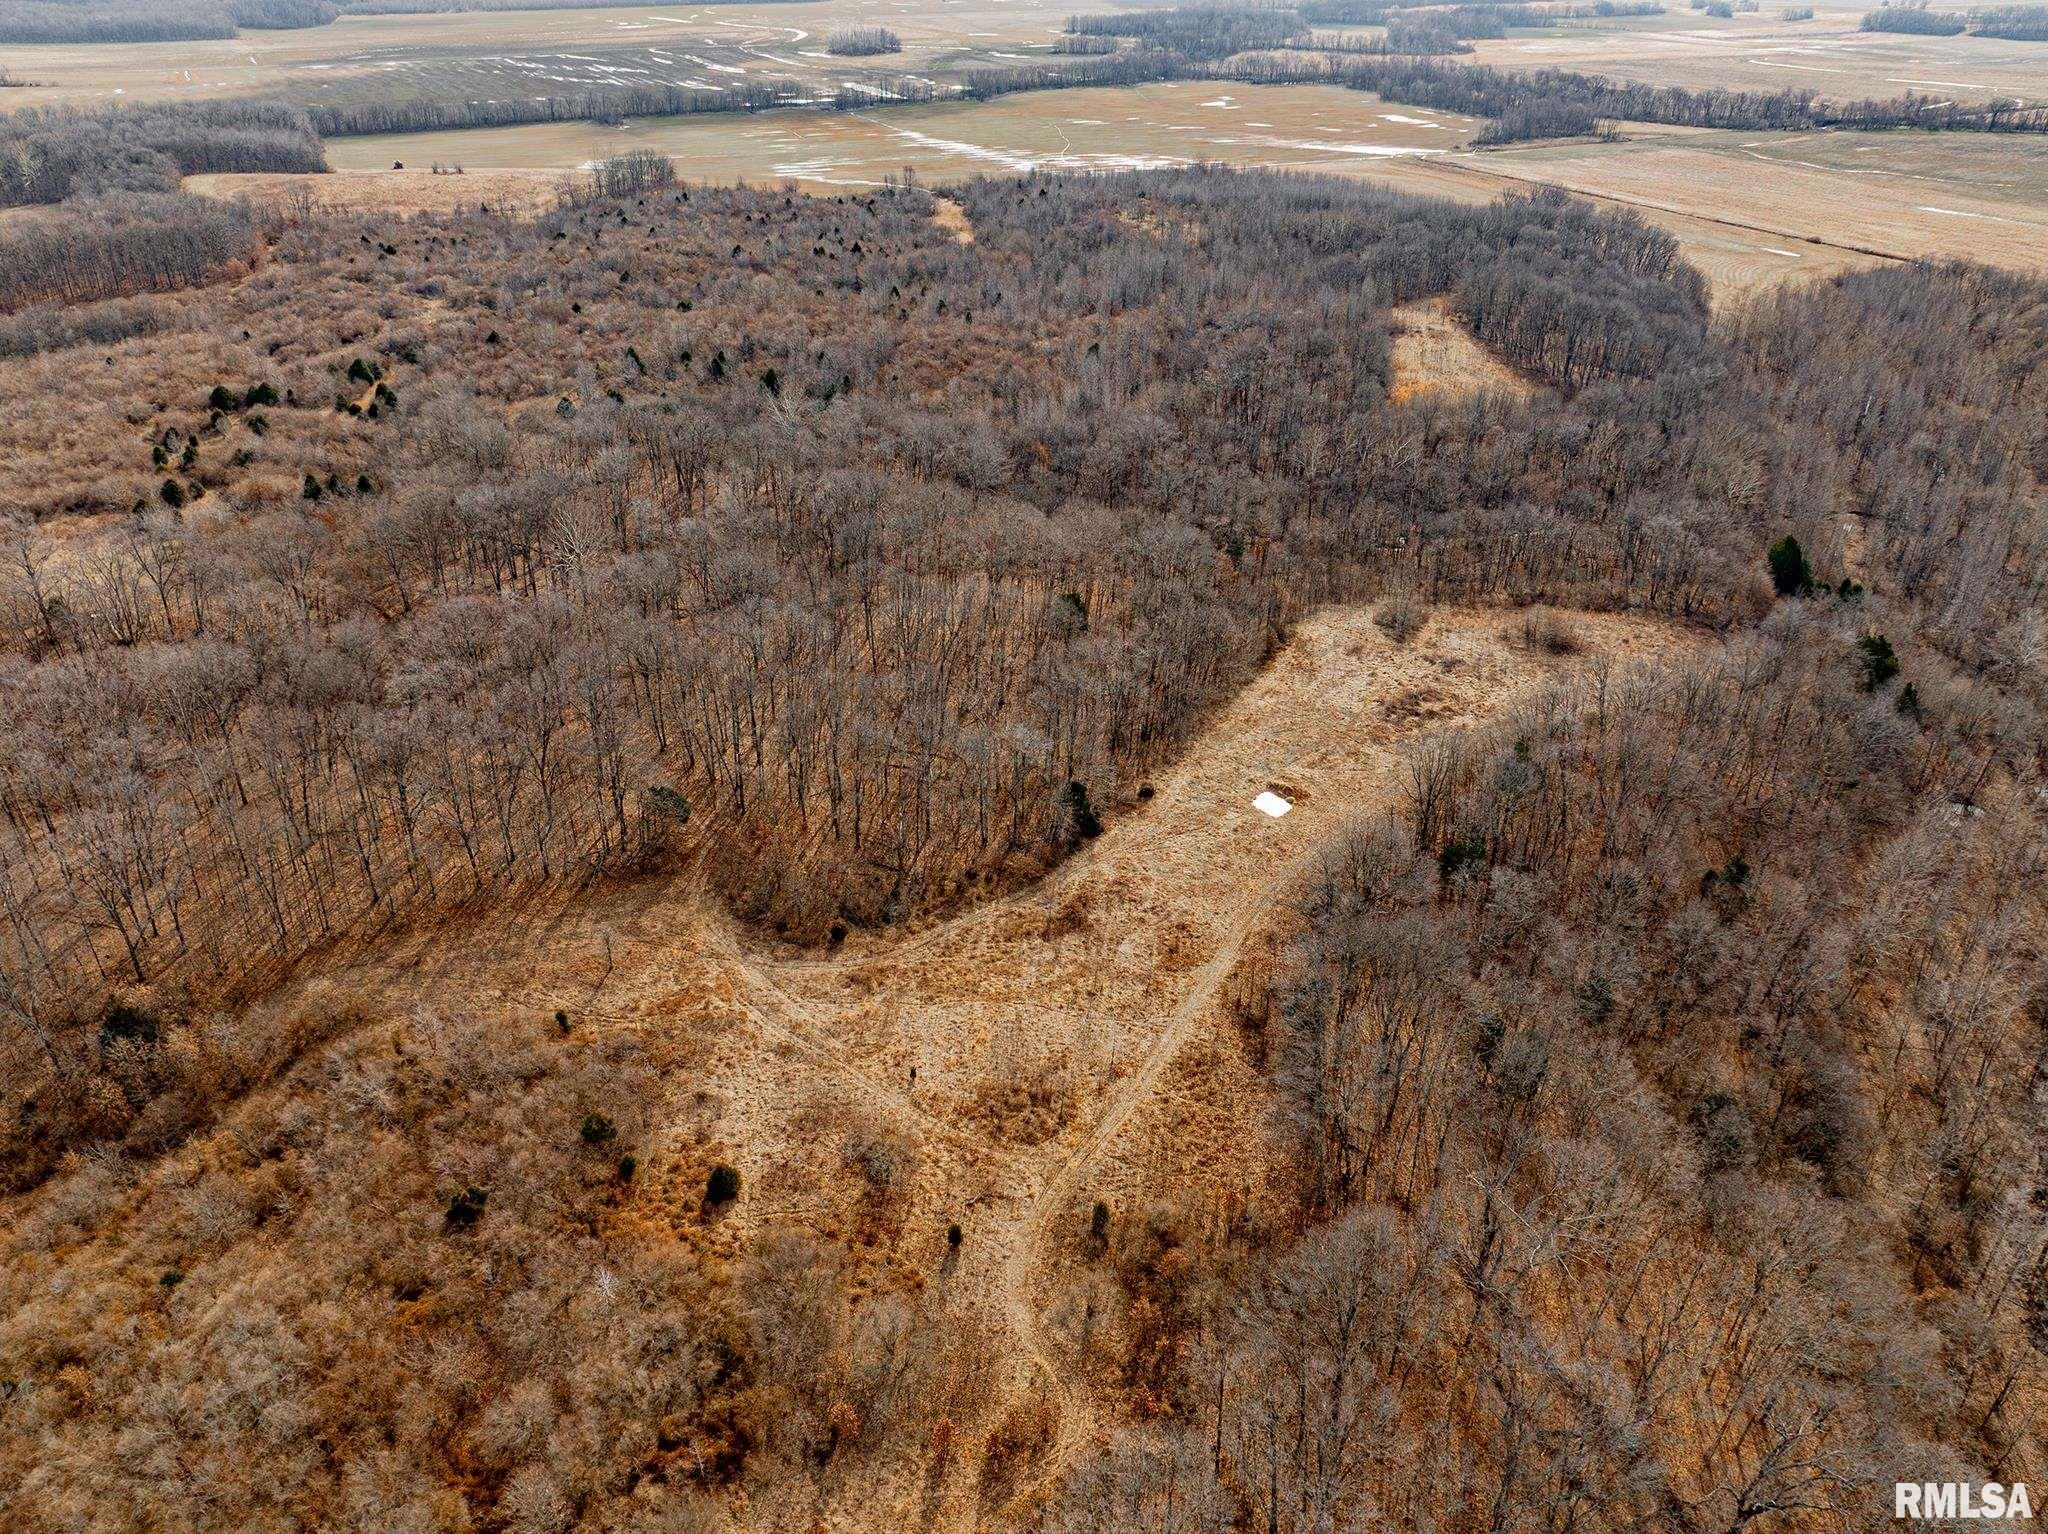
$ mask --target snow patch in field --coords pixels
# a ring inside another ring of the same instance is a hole
[[[1293,807],[1292,802],[1269,790],[1261,792],[1253,801],[1253,807],[1271,818],[1278,819],[1290,813]]]
[[[1958,210],[1926,205],[1918,205],[1916,210],[1939,215],[2005,223],[2018,223],[2022,221],[2002,217],[1985,213],[1962,210]]]
[[[1367,157],[1424,157],[1442,155],[1445,151],[1425,147],[1381,145],[1294,140],[1263,136],[1251,138],[1233,138],[1216,140],[1221,144],[1294,149]]]
[[[889,126],[894,135],[913,144],[999,165],[1010,170],[1022,172],[1040,169],[1071,170],[1149,170],[1170,168],[1191,163],[1183,157],[1129,154],[1084,154],[1070,153],[1032,154],[937,137],[906,128]]]

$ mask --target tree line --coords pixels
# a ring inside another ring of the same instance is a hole
[[[123,193],[71,200],[45,217],[0,224],[0,314],[37,305],[64,305],[193,286],[253,259],[258,243],[258,225],[246,207],[206,198],[145,193]],[[128,310],[72,332],[80,340],[97,333],[107,339],[136,333],[148,311]]]
[[[1974,104],[1912,95],[1883,100],[1831,101],[1806,90],[1758,91],[1660,86],[1551,69],[1522,73],[1475,65],[1440,64],[1422,58],[1309,58],[1294,53],[1238,58],[1228,65],[1228,77],[1249,83],[1330,81],[1377,93],[1391,101],[1492,118],[1537,102],[1581,108],[1599,118],[1730,129],[1781,131],[1831,127],[1879,131],[1897,129],[1994,132],[2048,132],[2048,108],[2007,100]]]
[[[1974,9],[1966,13],[1931,11],[1924,0],[1894,0],[1865,13],[1860,24],[1863,30],[1946,36],[1968,34],[2007,40],[2048,41],[2048,5],[2024,4]]]
[[[1588,108],[1582,105],[1552,100],[1543,100],[1513,107],[1486,122],[1474,140],[1475,144],[1487,146],[1516,142],[1586,136],[1613,132]]]
[[[1889,0],[1889,2],[1865,13],[1860,22],[1860,30],[1940,36],[1962,35],[1968,24],[1964,15],[1951,12],[1933,12],[1925,0]]]
[[[126,43],[231,38],[241,29],[287,29],[326,25],[346,8],[323,0],[161,0],[16,0],[0,5],[0,44]]]
[[[1133,39],[1145,47],[1170,51],[1190,60],[1218,60],[1239,52],[1278,48],[1305,39],[1306,23],[1300,12],[1288,9],[1199,7],[1073,17],[1067,20],[1066,33],[1078,36],[1108,36]]]
[[[55,203],[71,197],[117,191],[176,193],[183,176],[205,173],[270,171],[311,172],[327,168],[322,143],[307,113],[281,103],[264,101],[212,101],[94,109],[63,107],[30,108],[0,116],[0,206]]]
[[[2048,41],[2048,6],[2035,4],[1992,7],[1970,12],[1970,27],[1973,35],[2009,40],[2034,41]]]
[[[641,116],[675,116],[759,110],[795,104],[805,93],[789,82],[750,81],[719,89],[660,84],[593,87],[572,94],[486,100],[399,99],[358,101],[339,105],[313,104],[304,109],[309,122],[324,137],[415,132],[462,128],[573,121],[612,121]]]

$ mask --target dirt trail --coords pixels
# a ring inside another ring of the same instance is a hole
[[[1080,1231],[1093,1201],[1129,1189],[1136,1145],[1182,1052],[1217,1022],[1217,998],[1250,941],[1267,930],[1293,882],[1312,867],[1330,832],[1398,793],[1399,746],[1430,725],[1475,720],[1508,704],[1547,667],[1504,639],[1512,621],[1495,615],[1440,615],[1412,647],[1396,648],[1356,609],[1317,614],[1159,783],[1154,797],[1042,883],[872,955],[795,962],[733,951],[753,996],[780,996],[819,1046],[868,1078],[926,1134],[930,1229],[959,1217],[967,1235],[946,1297],[985,1336],[1012,1344],[1002,1388],[1010,1401],[1044,1400],[1055,1418],[1050,1442],[1011,1505],[1052,1482],[1094,1433],[1095,1417],[1082,1363],[1053,1320],[1061,1230]],[[1001,1131],[975,1112],[980,1094],[1019,1081],[1050,1080],[1068,1099],[1057,1131],[1000,1145]],[[1668,632],[1620,618],[1576,619],[1598,654],[1656,653],[1677,642]],[[1251,801],[1270,787],[1295,803],[1285,818],[1269,819]],[[960,1493],[945,1506],[941,1526],[971,1527],[977,1516]],[[945,1151],[972,1161],[972,1175],[945,1176]],[[946,1196],[971,1185],[981,1191],[970,1215]]]
[[[933,202],[932,221],[948,232],[957,243],[964,245],[973,244],[975,240],[975,232],[969,216],[964,206],[951,198],[943,196],[935,196]]]
[[[689,886],[645,886],[580,904],[553,924],[460,957],[433,945],[386,951],[376,985],[393,1003],[568,1010],[579,1026],[679,1031],[706,1041],[704,1066],[678,1087],[684,1115],[647,1145],[647,1167],[707,1135],[743,1171],[746,1194],[731,1213],[734,1240],[777,1224],[852,1243],[865,1292],[908,1291],[971,1348],[968,1432],[976,1445],[1006,1410],[1042,1411],[1048,1433],[1025,1473],[992,1492],[963,1465],[935,1479],[915,1443],[872,1458],[827,1498],[824,1526],[852,1530],[896,1522],[934,1531],[1004,1526],[1049,1487],[1098,1431],[1085,1351],[1066,1303],[1094,1201],[1132,1212],[1194,1168],[1254,1163],[1256,1084],[1242,1079],[1204,1105],[1190,1071],[1226,1056],[1242,1072],[1217,1002],[1248,946],[1263,938],[1335,829],[1399,796],[1402,745],[1432,726],[1476,721],[1507,707],[1559,665],[1665,654],[1690,642],[1665,627],[1619,617],[1574,617],[1589,652],[1574,663],[1541,659],[1515,643],[1512,615],[1439,613],[1410,646],[1394,647],[1359,608],[1318,612],[1154,785],[1156,792],[1043,881],[902,940],[856,938],[830,959],[764,953]],[[883,1131],[915,1146],[914,1170],[885,1229],[864,1217],[852,1147]],[[1252,804],[1268,788],[1295,806],[1275,820]]]

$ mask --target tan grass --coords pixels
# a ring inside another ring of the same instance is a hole
[[[1428,394],[1462,395],[1491,391],[1526,397],[1535,387],[1481,344],[1450,311],[1448,300],[1437,298],[1396,307],[1389,315],[1393,380],[1390,397],[1397,405]]]

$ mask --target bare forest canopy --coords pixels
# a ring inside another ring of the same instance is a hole
[[[1131,1215],[1110,1244],[1115,1285],[1095,1324],[1132,1335],[1119,1378],[1140,1408],[1066,1486],[1049,1529],[1122,1528],[1336,1528],[1367,1506],[1381,1527],[1626,1530],[1770,1527],[1793,1508],[1821,1514],[1821,1527],[1879,1526],[1898,1480],[2039,1479],[2045,1287],[2038,1164],[2043,832],[2040,810],[1984,786],[2035,751],[1996,683],[1876,684],[1850,641],[1865,616],[1845,624],[1778,624],[1686,672],[1558,687],[1494,729],[1434,741],[1413,756],[1405,799],[1341,839],[1297,909],[1298,934],[1247,991],[1238,1019],[1289,1174],[1280,1229],[1215,1233],[1192,1207]],[[1893,277],[1781,301],[1765,323],[1867,322],[1908,297]]]
[[[900,52],[902,48],[901,38],[895,33],[881,26],[862,26],[836,30],[826,35],[826,52],[840,56],[870,56]]]
[[[1037,1519],[1052,1534],[1111,1528],[1750,1528],[1794,1507],[1863,1522],[1897,1479],[2040,1479],[2041,1202],[2043,583],[2048,575],[2048,285],[1967,265],[1858,272],[1714,317],[1668,234],[1552,193],[1463,207],[1342,181],[1213,171],[979,181],[955,192],[975,235],[961,244],[914,186],[827,198],[675,187],[650,156],[613,165],[552,215],[309,215],[280,225],[243,283],[50,315],[0,451],[0,1149],[11,1194],[0,1273],[0,1520],[10,1528],[299,1525],[723,1530],[739,1505],[805,1507],[879,1456],[934,1477],[1031,1453],[1021,1428],[937,1414],[945,1374],[987,1342],[910,1293],[848,1300],[844,1243],[781,1226],[732,1251],[639,1219],[620,1143],[649,1144],[662,1080],[689,1080],[720,1022],[631,1030],[341,1005],[244,1012],[296,964],[601,880],[701,876],[745,918],[799,940],[949,906],[1036,876],[1119,816],[1316,604],[1375,599],[1423,624],[1435,602],[1634,610],[1728,640],[1661,674],[1596,668],[1477,735],[1425,737],[1393,802],[1333,847],[1272,959],[1240,975],[1230,1036],[1266,1114],[1254,1206],[1084,1211],[1058,1280],[1093,1325],[1097,1419]],[[1390,402],[1389,310],[1432,299],[1527,379],[1526,392]],[[1571,650],[1571,622],[1531,613],[1525,644]]]
[[[1926,353],[1920,372],[1872,373],[1784,317],[1751,329],[1709,322],[1702,283],[1662,231],[1549,194],[1470,209],[1330,183],[1219,174],[971,187],[972,248],[938,242],[920,191],[823,202],[677,189],[619,173],[630,200],[541,219],[316,220],[278,232],[260,278],[182,300],[219,344],[196,352],[180,330],[128,354],[172,370],[101,405],[128,418],[11,480],[7,688],[22,727],[6,734],[5,983],[25,1087],[46,1109],[14,1153],[34,1166],[67,1141],[110,986],[226,993],[343,936],[703,850],[739,910],[798,934],[890,920],[1059,857],[1085,805],[1115,806],[1256,665],[1301,605],[1409,581],[1439,600],[1571,601],[1727,625],[1756,615],[1763,544],[1839,505],[1872,515],[1950,656],[1981,664],[2038,600],[2035,512],[2023,373],[1958,360],[2023,352],[2042,314],[2037,286],[1976,272],[1859,279],[1859,335],[1918,302],[1946,327],[1881,354]],[[1385,309],[1435,295],[1548,393],[1443,410],[1389,408]],[[37,522],[82,513],[119,519],[87,567],[55,563]],[[1820,449],[1818,400],[1851,377],[1864,404]],[[1104,237],[1141,200],[1182,233],[1158,242]]]
[[[1971,30],[1974,35],[2007,40],[2034,41],[2048,41],[2048,5],[2035,4],[1994,7],[1972,12],[1970,18]]]
[[[1940,36],[1969,35],[2021,41],[2048,41],[2048,5],[2028,4],[1975,9],[1966,13],[1931,10],[1926,0],[1895,0],[1864,13],[1860,24],[1862,30]]]
[[[232,38],[247,30],[295,29],[324,26],[344,14],[358,15],[593,8],[615,4],[617,0],[0,0],[0,44],[18,45],[151,42]],[[727,4],[735,0],[705,0],[709,4]]]
[[[182,176],[211,172],[266,171],[309,172],[326,169],[321,142],[306,115],[295,108],[263,101],[222,101],[93,109],[61,107],[31,108],[0,116],[0,206],[55,203],[74,196],[126,192],[177,192]]]
[[[0,206],[58,205],[50,214],[0,223],[0,316],[34,306],[117,298],[190,286],[245,267],[257,254],[257,223],[246,208],[181,193],[182,175],[225,171],[320,171],[326,168],[323,148],[303,112],[266,102],[210,102],[83,111],[69,108],[32,109],[0,117]]]

